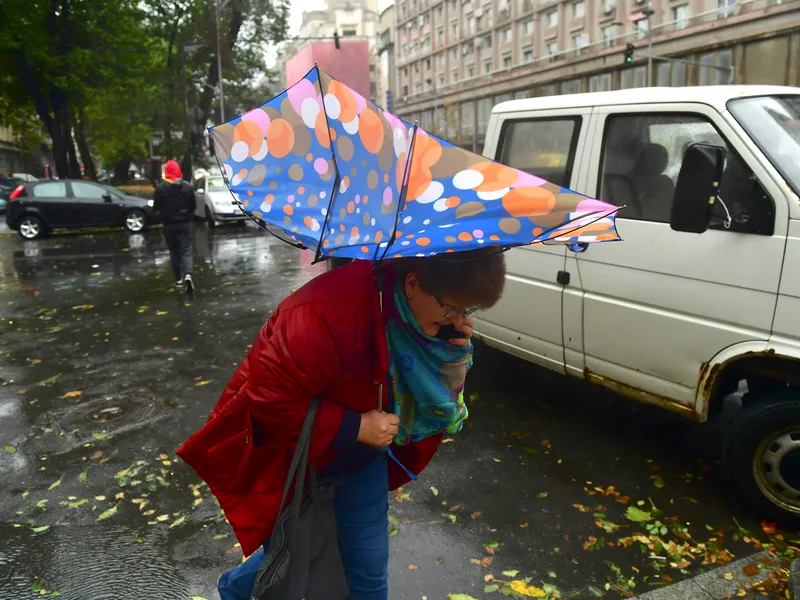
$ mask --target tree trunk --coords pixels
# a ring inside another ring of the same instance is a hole
[[[216,51],[212,53],[206,83],[201,94],[199,105],[204,114],[210,115],[214,91],[218,83],[218,72]],[[232,12],[230,22],[230,26],[226,37],[219,42],[225,45],[228,49],[231,55],[236,44],[238,36],[244,20],[244,15],[240,7],[235,7]],[[239,6],[235,2],[234,6]],[[220,31],[221,35],[225,31]]]
[[[82,176],[72,134],[72,125],[70,117],[69,110],[65,108],[63,111],[63,135],[69,163],[69,177],[73,179],[81,179]]]
[[[129,170],[131,163],[130,157],[126,157],[116,164],[114,168],[114,179],[116,184],[121,184],[125,182],[129,177]]]
[[[85,115],[83,109],[79,109],[75,125],[75,138],[80,152],[81,160],[84,166],[84,173],[86,177],[92,180],[97,180],[97,175],[96,168],[91,155],[91,151],[85,135]]]

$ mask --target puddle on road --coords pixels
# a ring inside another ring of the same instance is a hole
[[[51,593],[58,592],[60,600],[174,600],[186,598],[187,582],[179,576],[175,565],[169,559],[168,531],[148,530],[146,543],[137,542],[138,530],[120,526],[55,526],[43,533],[35,534],[26,528],[16,528],[0,524],[0,538],[4,541],[0,553],[0,600],[17,600],[30,597],[52,597]],[[41,594],[40,585],[47,593]]]

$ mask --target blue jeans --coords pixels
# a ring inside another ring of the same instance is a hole
[[[362,470],[337,482],[335,504],[339,546],[350,590],[349,600],[388,600],[388,563],[389,551],[388,528],[388,478],[386,456],[383,452],[380,458]],[[264,550],[259,550],[237,567],[222,574],[217,584],[221,600],[249,600],[260,564],[264,555]]]

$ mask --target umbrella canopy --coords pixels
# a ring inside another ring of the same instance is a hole
[[[316,251],[317,259],[332,257],[378,259],[385,257],[410,257],[476,249],[484,245],[513,246],[541,243],[575,243],[619,240],[614,221],[618,207],[584,196],[531,174],[501,164],[458,147],[379,108],[343,84],[315,67],[298,83],[260,107],[210,130],[214,151],[232,193],[244,211],[287,242]]]

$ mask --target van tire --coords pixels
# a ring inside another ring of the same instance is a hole
[[[768,397],[754,398],[737,413],[726,435],[723,447],[722,465],[727,480],[733,485],[747,507],[751,509],[756,517],[773,521],[790,530],[800,529],[800,396],[795,388],[784,388],[772,392]]]

